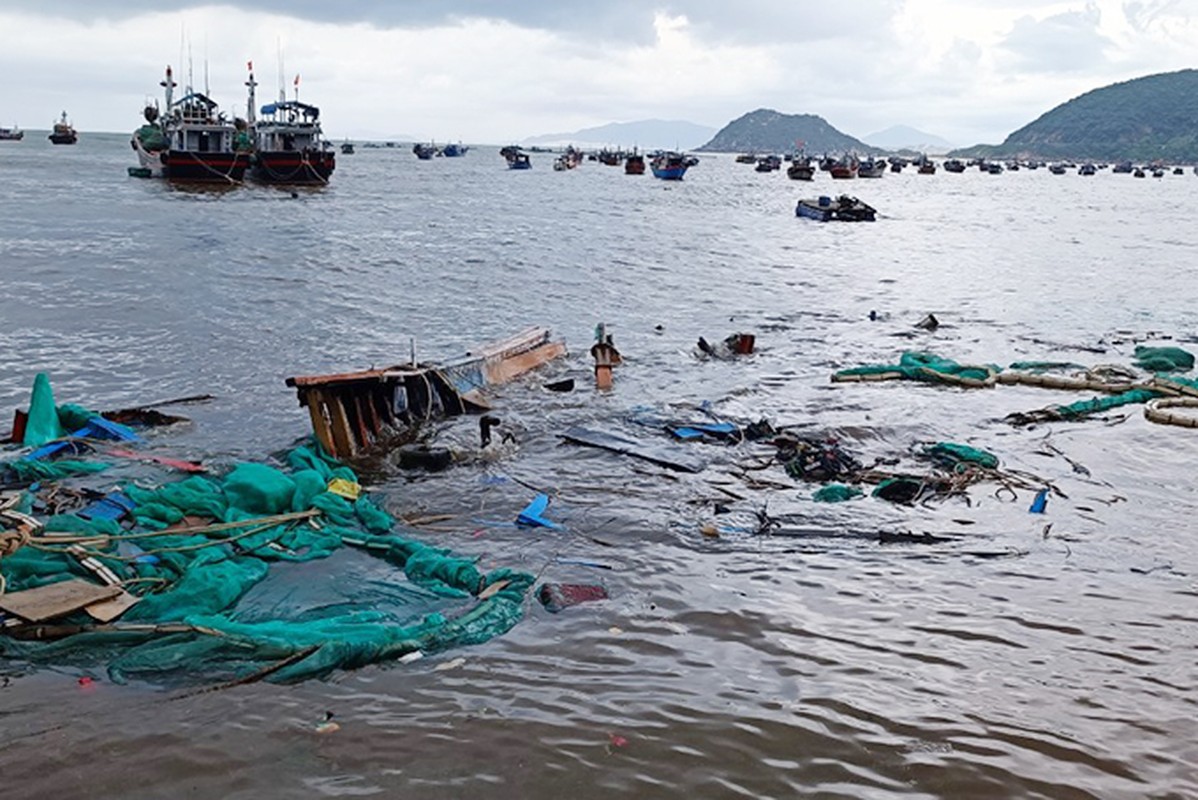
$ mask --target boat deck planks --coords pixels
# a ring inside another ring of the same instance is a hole
[[[121,587],[98,585],[82,579],[71,579],[17,592],[7,592],[0,596],[0,610],[31,622],[39,622],[61,617],[96,603],[109,600],[122,593]]]

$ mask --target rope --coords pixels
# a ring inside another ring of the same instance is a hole
[[[1191,414],[1182,414],[1164,410],[1168,408],[1198,408],[1198,397],[1175,397],[1173,398],[1159,398],[1149,401],[1145,407],[1144,414],[1149,421],[1159,424],[1167,424],[1183,427],[1198,428],[1198,417]]]
[[[240,185],[244,182],[231,177],[231,173],[238,165],[237,157],[238,153],[234,153],[234,157],[227,173],[223,173],[215,169],[202,159],[193,151],[186,151],[191,158],[213,174],[223,178],[231,184],[236,185]]]

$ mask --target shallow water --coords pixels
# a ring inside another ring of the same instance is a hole
[[[124,177],[132,158],[124,136],[85,135],[73,149],[38,142],[0,143],[0,272],[6,297],[0,324],[0,411],[25,406],[35,373],[50,372],[58,399],[106,409],[208,391],[216,401],[179,410],[195,423],[158,441],[173,454],[223,461],[266,458],[308,432],[285,376],[449,355],[531,324],[550,324],[572,347],[568,361],[494,393],[497,412],[518,443],[474,457],[475,420],[446,422],[436,434],[467,454],[464,463],[432,477],[379,466],[377,490],[395,515],[454,514],[422,539],[554,581],[604,583],[612,599],[549,614],[534,601],[515,630],[484,645],[283,688],[261,684],[183,697],[149,685],[78,684],[78,670],[3,670],[0,689],[0,773],[5,797],[561,797],[904,797],[1184,798],[1198,795],[1198,558],[1194,554],[1193,432],[1147,423],[1137,407],[1110,420],[1012,429],[1002,416],[1080,397],[1026,387],[968,391],[909,384],[830,384],[830,372],[922,347],[961,361],[1066,360],[1129,365],[1135,342],[1168,337],[1194,351],[1197,177],[978,172],[802,184],[709,155],[677,185],[592,163],[560,174],[540,155],[529,172],[508,172],[493,148],[475,148],[464,158],[418,162],[407,149],[358,149],[323,190],[187,191]],[[630,409],[709,402],[720,412],[835,436],[862,458],[904,456],[920,441],[968,441],[1060,487],[1043,516],[981,484],[963,500],[906,509],[868,498],[839,506],[817,505],[776,466],[748,474],[783,486],[748,486],[735,467],[768,459],[768,448],[688,446],[711,464],[702,474],[681,476],[607,453],[560,444],[557,434],[573,423],[655,436],[625,420]],[[880,209],[874,225],[822,225],[793,217],[798,197],[847,190]],[[626,358],[610,395],[592,392],[586,351],[603,320]],[[511,518],[530,499],[533,486],[552,493],[561,534],[478,523]],[[758,353],[736,362],[699,362],[693,344],[743,330],[757,334]],[[955,534],[938,544],[879,544],[878,531]],[[787,521],[777,536],[750,534],[760,508]],[[574,394],[545,393],[540,380],[571,375],[580,383]],[[930,311],[944,324],[929,334],[912,325]],[[328,711],[341,729],[315,732]],[[603,562],[609,571],[561,561]]]

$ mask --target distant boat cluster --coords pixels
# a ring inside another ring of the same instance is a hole
[[[155,177],[177,182],[240,184],[248,173],[254,179],[265,184],[326,185],[335,168],[334,148],[323,138],[318,107],[298,101],[298,76],[296,98],[288,101],[281,89],[278,101],[264,105],[256,112],[255,81],[251,62],[248,81],[247,119],[229,120],[212,99],[188,86],[182,97],[175,99],[173,73],[168,65],[163,82],[165,111],[154,104],[143,109],[144,124],[134,132],[130,142],[139,163],[128,172],[137,177]]]
[[[827,155],[817,159],[800,151],[782,156],[772,154],[761,156],[751,153],[743,153],[735,157],[738,163],[753,164],[757,172],[766,173],[780,169],[783,162],[791,162],[786,174],[793,180],[812,181],[818,171],[828,172],[833,179],[882,178],[887,171],[898,173],[911,166],[920,174],[935,174],[939,166],[949,173],[962,173],[971,168],[990,174],[1000,174],[1004,172],[1045,168],[1058,175],[1074,172],[1079,175],[1088,176],[1109,168],[1112,173],[1127,173],[1137,177],[1162,177],[1169,171],[1176,175],[1185,174],[1182,166],[1169,167],[1159,161],[1138,167],[1128,160],[1112,166],[1105,163],[1048,162],[1032,160],[1011,160],[1005,161],[981,159],[962,160],[955,158],[946,159],[939,165],[932,159],[922,155],[909,159],[897,156],[886,158],[861,158],[854,154],[848,153],[837,156]],[[1198,165],[1192,169],[1198,175]]]
[[[625,175],[641,175],[645,173],[647,163],[654,177],[664,180],[682,180],[687,170],[699,163],[698,157],[673,151],[655,151],[645,156],[635,149],[629,151],[611,150],[605,149],[588,154],[569,145],[553,162],[553,170],[565,171],[577,168],[585,160],[597,161],[608,166],[624,166]],[[530,152],[547,152],[542,148],[530,148],[528,152],[517,145],[510,145],[500,149],[500,154],[506,161],[509,169],[523,170],[532,168]]]

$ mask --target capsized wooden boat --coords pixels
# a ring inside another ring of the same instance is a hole
[[[567,353],[565,343],[553,340],[547,328],[533,327],[508,338],[475,349],[458,358],[436,364],[404,364],[355,372],[286,378],[286,385],[295,388],[300,405],[308,409],[314,434],[328,453],[338,458],[354,458],[385,440],[389,433],[398,433],[421,421],[488,410],[482,391],[486,386],[505,383]]]

